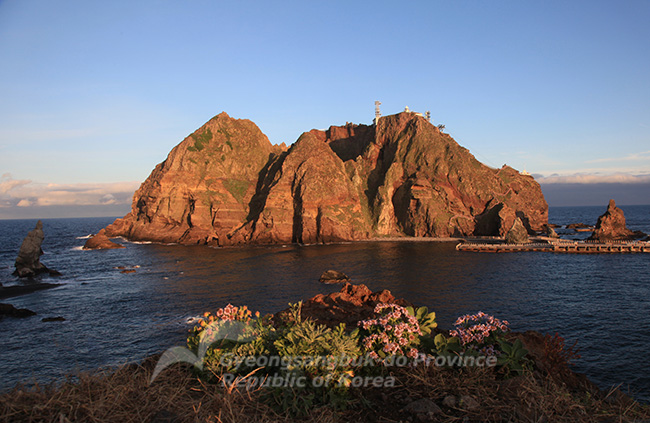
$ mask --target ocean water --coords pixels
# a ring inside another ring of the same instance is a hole
[[[82,219],[45,219],[42,262],[64,274],[58,278],[43,277],[41,281],[62,283],[60,287],[0,301],[39,313],[26,319],[5,318],[0,321],[0,390],[9,389],[18,382],[59,380],[71,372],[119,365],[138,360],[176,345],[184,345],[191,318],[231,303],[267,313],[281,310],[291,302],[340,289],[336,286],[321,285],[317,280],[324,270],[333,269],[347,273],[355,283],[364,283],[374,290],[389,289],[396,295],[435,311],[440,327],[451,328],[456,316],[481,310],[510,321],[513,330],[535,330],[545,333],[559,333],[570,343],[577,341],[582,357],[574,367],[604,388],[620,385],[640,400],[650,402],[650,362],[646,357],[650,336],[650,254],[576,255],[533,252],[502,254],[456,252],[454,243],[422,242],[365,242],[329,245],[254,247],[219,249],[209,247],[126,243],[126,250],[81,251],[86,236],[106,226],[113,218]],[[36,220],[0,220],[0,282],[7,286],[18,282],[10,273],[23,237],[35,226]],[[550,222],[562,225],[580,222],[593,224],[606,207],[550,208]],[[630,229],[650,232],[650,206],[623,206]],[[64,322],[41,322],[42,317],[64,316]],[[135,273],[121,274],[119,265],[136,269]]]

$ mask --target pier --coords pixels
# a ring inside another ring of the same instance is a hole
[[[608,253],[650,253],[650,243],[638,241],[605,243],[589,241],[577,241],[555,240],[556,241],[534,242],[523,244],[490,243],[472,242],[461,242],[455,247],[459,251],[500,253],[512,252],[539,251],[561,253],[593,254]]]

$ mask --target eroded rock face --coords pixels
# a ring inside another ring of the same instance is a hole
[[[247,222],[252,198],[256,191],[258,182],[267,165],[282,151],[281,147],[273,146],[255,124],[248,120],[231,119],[226,113],[221,113],[190,135],[172,150],[165,161],[156,167],[134,195],[131,212],[122,219],[117,220],[107,228],[106,235],[110,237],[123,236],[128,239],[187,244],[215,244],[226,243],[226,235]]]
[[[540,188],[533,178],[508,167],[493,169],[481,164],[464,148],[425,119],[407,112],[381,118],[376,125],[351,125],[304,133],[287,152],[283,147],[273,146],[252,121],[232,119],[225,112],[215,117],[173,149],[165,162],[159,164],[135,193],[131,213],[107,227],[107,237],[123,236],[129,239],[189,244],[233,245],[237,244],[310,243],[356,240],[385,235],[439,237],[466,235],[504,235],[518,216],[528,231],[539,231],[547,221],[547,206]]]
[[[124,246],[116,243],[110,240],[106,235],[106,230],[102,228],[98,233],[87,240],[83,247],[84,250],[109,249],[116,249],[125,248]]]
[[[599,217],[594,231],[589,239],[604,242],[619,240],[627,240],[642,237],[643,234],[634,232],[626,228],[626,222],[623,211],[617,207],[614,200],[610,199],[607,210],[604,214]]]
[[[45,265],[40,262],[40,257],[43,253],[41,246],[44,239],[43,224],[39,219],[36,225],[35,229],[31,230],[24,239],[15,262],[15,269],[14,274],[22,278],[35,276],[41,273],[48,273],[54,276],[60,274],[57,271],[48,269]]]

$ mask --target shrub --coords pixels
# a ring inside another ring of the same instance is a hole
[[[455,323],[456,329],[450,331],[450,335],[459,338],[462,345],[466,348],[487,355],[495,355],[497,352],[496,346],[501,335],[509,330],[509,323],[503,319],[503,321],[479,311],[476,315],[465,315],[458,318]]]
[[[395,304],[378,304],[374,311],[379,317],[361,321],[357,324],[362,327],[366,335],[361,339],[362,347],[376,362],[385,363],[386,358],[393,355],[401,355],[414,359],[420,354],[417,348],[420,342],[420,338],[423,334],[417,315],[426,323],[425,330],[428,334],[435,325],[435,313],[428,314],[426,309],[420,309],[416,313],[411,307],[410,311],[405,308]]]

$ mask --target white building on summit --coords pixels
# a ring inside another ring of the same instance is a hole
[[[418,112],[411,111],[407,105],[404,110],[405,113],[412,113],[416,115],[416,116],[425,117],[430,123],[431,119],[431,113],[430,111],[426,111],[424,115],[422,113]],[[373,124],[377,124],[381,115],[380,105],[383,104],[379,101],[375,101],[375,117],[373,121]]]

